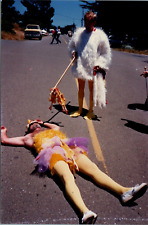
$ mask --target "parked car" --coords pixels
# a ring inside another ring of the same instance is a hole
[[[39,25],[32,24],[28,24],[26,27],[25,32],[25,39],[39,38],[37,39],[41,40],[42,38],[42,32]]]
[[[43,35],[47,36],[48,34],[47,30],[46,29],[42,29],[41,31],[42,35]]]

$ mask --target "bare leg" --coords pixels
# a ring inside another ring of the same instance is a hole
[[[80,116],[80,115],[82,112],[83,104],[84,92],[85,84],[85,80],[78,79],[78,98],[79,106],[79,110],[75,112],[70,115],[72,117],[76,117]]]
[[[93,112],[93,105],[94,107],[93,100],[93,81],[89,80],[91,81],[88,81],[89,91],[89,111],[85,117],[83,118],[86,119],[91,119],[95,118],[95,116]]]
[[[87,156],[83,155],[79,155],[76,161],[77,164],[79,168],[80,172],[81,172],[87,175],[92,178],[92,179],[95,183],[101,187],[105,188],[111,191],[112,191],[120,196],[125,192],[131,189],[132,188],[127,188],[122,186],[117,183],[107,175],[100,170],[95,163],[92,162]]]
[[[75,205],[79,210],[82,215],[89,210],[86,206],[82,198],[79,190],[75,182],[73,174],[71,172],[67,163],[63,161],[58,161],[54,166],[54,171],[56,175],[58,175],[65,187],[65,191],[68,197]]]

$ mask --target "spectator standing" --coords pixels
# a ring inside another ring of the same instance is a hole
[[[61,43],[61,40],[60,42],[59,38],[61,34],[60,26],[58,26],[57,33],[57,38],[56,36],[57,44]]]
[[[52,45],[54,41],[57,37],[57,29],[55,27],[52,32],[52,39],[51,43]]]

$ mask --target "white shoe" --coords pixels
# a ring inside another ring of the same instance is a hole
[[[86,211],[88,212],[85,212],[82,219],[82,223],[80,224],[94,224],[97,218],[97,214],[95,214],[95,213],[91,211]]]
[[[121,199],[122,203],[126,203],[131,200],[135,197],[137,196],[134,195],[138,195],[138,192],[140,194],[139,192],[143,190],[143,193],[142,194],[144,194],[147,188],[147,183],[142,183],[141,185],[137,184],[136,186],[131,188],[130,190],[126,192],[121,195]],[[136,197],[138,198],[138,196]],[[141,197],[140,195],[139,197]]]

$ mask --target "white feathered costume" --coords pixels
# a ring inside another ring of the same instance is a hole
[[[68,47],[70,55],[71,56],[74,51],[77,52],[78,56],[73,65],[72,70],[75,77],[78,78],[86,80],[94,80],[94,103],[95,107],[98,103],[99,107],[106,106],[106,89],[104,83],[103,77],[101,73],[97,73],[96,77],[93,74],[93,67],[98,66],[106,71],[110,68],[109,67],[111,60],[111,51],[107,35],[100,29],[96,28],[91,32],[89,32],[84,28],[78,28],[71,39]]]

